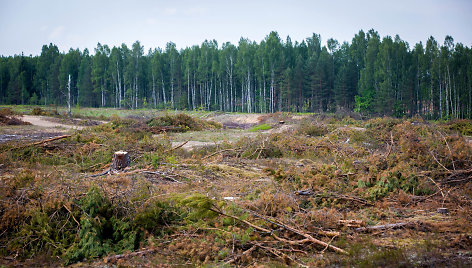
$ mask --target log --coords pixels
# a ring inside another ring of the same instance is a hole
[[[129,155],[128,152],[122,151],[118,151],[114,153],[112,164],[112,170],[122,170],[127,167],[130,163]]]
[[[409,226],[414,225],[417,223],[415,222],[401,222],[399,223],[390,224],[378,225],[374,226],[362,227],[354,229],[357,232],[361,232],[377,230],[392,229],[394,229]]]

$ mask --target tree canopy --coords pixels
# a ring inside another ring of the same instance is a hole
[[[168,42],[165,48],[149,49],[146,55],[143,45],[137,40],[130,48],[125,45],[111,47],[98,43],[92,55],[88,50],[71,49],[61,53],[55,44],[44,45],[39,56],[14,55],[0,57],[0,104],[65,104],[65,93],[69,75],[71,79],[72,104],[81,106],[130,108],[162,108],[260,113],[281,111],[302,112],[323,112],[356,111],[366,114],[397,116],[411,116],[418,115],[433,119],[471,118],[472,104],[472,52],[470,48],[454,41],[451,36],[447,36],[442,45],[433,37],[412,47],[398,36],[386,36],[382,38],[375,30],[360,31],[349,42],[340,43],[331,37],[323,47],[320,35],[314,34],[304,40],[292,42],[289,36],[284,41],[277,32],[271,32],[259,43],[242,37],[237,45],[228,42],[220,45],[213,40],[179,50],[173,42]]]

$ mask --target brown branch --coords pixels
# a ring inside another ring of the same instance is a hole
[[[168,180],[178,183],[182,183],[182,182],[175,179],[168,175],[164,172],[154,171],[142,170],[141,173],[148,174],[157,175]]]
[[[451,159],[454,171],[455,170],[456,170],[455,166],[455,162],[454,161],[452,152],[448,143],[444,135],[439,131],[438,132],[442,137],[444,140],[450,154]]]
[[[275,239],[279,241],[293,245],[298,245],[303,243],[310,242],[321,246],[326,247],[336,252],[344,254],[349,254],[344,250],[317,239],[306,233],[281,223],[275,224],[286,229],[305,238],[305,239],[294,241],[285,239],[278,236],[272,231],[259,226],[257,226],[245,220],[239,218],[235,216],[223,213],[223,212],[216,209],[211,208],[210,210],[219,214],[225,216],[229,217],[244,223],[248,225],[253,228],[262,232],[268,233]],[[275,223],[272,221],[259,215],[259,217],[270,222]],[[256,212],[252,214],[257,215]]]
[[[138,256],[147,255],[145,254],[153,253],[157,250],[155,249],[147,249],[139,251],[129,253],[121,254],[116,255],[107,257],[105,259],[105,263],[112,262],[113,262],[119,259],[131,257]]]
[[[64,136],[60,136],[48,139],[41,141],[31,144],[31,146],[35,146],[38,145],[52,141],[58,140],[70,137],[73,135],[62,135]]]
[[[256,245],[253,246],[247,250],[236,256],[232,259],[226,262],[225,263],[225,264],[229,264],[233,263],[243,256],[249,254],[256,249]]]
[[[239,151],[243,148],[240,147],[239,148],[231,149],[226,149],[215,152],[207,156],[206,156],[203,158],[201,159],[203,160],[207,159],[213,156],[224,152],[231,151]]]
[[[63,136],[59,136],[51,138],[37,142],[20,146],[16,147],[18,149],[31,146],[35,146],[43,144],[49,142],[66,138],[73,136],[71,135],[61,135]]]
[[[403,222],[399,223],[389,224],[382,225],[370,226],[366,227],[362,227],[354,229],[355,231],[360,232],[376,230],[393,229],[413,225],[417,223],[415,222]]]
[[[291,257],[277,249],[270,247],[264,246],[258,243],[257,243],[254,245],[263,249],[267,250],[276,256],[280,259],[285,262],[286,260],[287,259],[301,267],[308,267],[308,266],[303,264],[296,261]]]
[[[385,154],[385,159],[388,158],[388,157],[391,152],[393,145],[394,144],[392,131],[390,131],[390,135],[391,143],[389,146],[389,149],[386,155]]]
[[[301,191],[296,191],[295,194],[299,195],[323,197],[327,197],[330,196],[335,198],[347,200],[356,202],[360,203],[364,205],[373,206],[373,204],[364,199],[357,197],[353,196],[349,196],[332,192],[320,193],[316,193],[311,190],[299,190]],[[324,195],[326,194],[327,196]]]
[[[75,222],[78,224],[79,228],[80,228],[81,225],[80,224],[76,218],[74,216],[71,210],[64,204],[63,206],[70,214]]]
[[[441,164],[431,151],[429,151],[431,155],[432,155],[434,159],[438,164],[439,165],[446,170],[446,171],[451,172],[450,170],[446,168],[443,164]]]
[[[166,153],[171,152],[182,147],[190,141],[188,140],[179,145],[173,148],[169,149],[163,152]]]

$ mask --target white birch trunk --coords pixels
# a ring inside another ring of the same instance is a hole
[[[247,75],[247,105],[248,113],[251,113],[252,111],[251,94],[250,90],[251,86],[250,81],[250,72],[248,68]]]
[[[162,87],[163,99],[165,105],[167,103],[165,91],[165,87],[164,80],[162,78],[163,77],[161,72],[161,82]]]
[[[68,82],[67,86],[68,90],[68,96],[67,100],[68,108],[68,116],[70,119],[71,115],[71,76],[69,73],[68,78]]]
[[[153,92],[152,94],[154,106],[155,110],[157,107],[157,99],[155,85],[155,77],[153,71],[152,74],[152,88]]]

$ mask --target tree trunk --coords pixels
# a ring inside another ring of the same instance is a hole
[[[71,82],[71,76],[69,73],[68,78],[68,82],[67,86],[68,90],[68,97],[67,101],[68,107],[68,116],[70,119],[71,115],[71,90],[70,86]]]
[[[128,152],[122,151],[118,151],[114,153],[113,157],[112,166],[112,170],[121,170],[127,167],[130,163]]]

